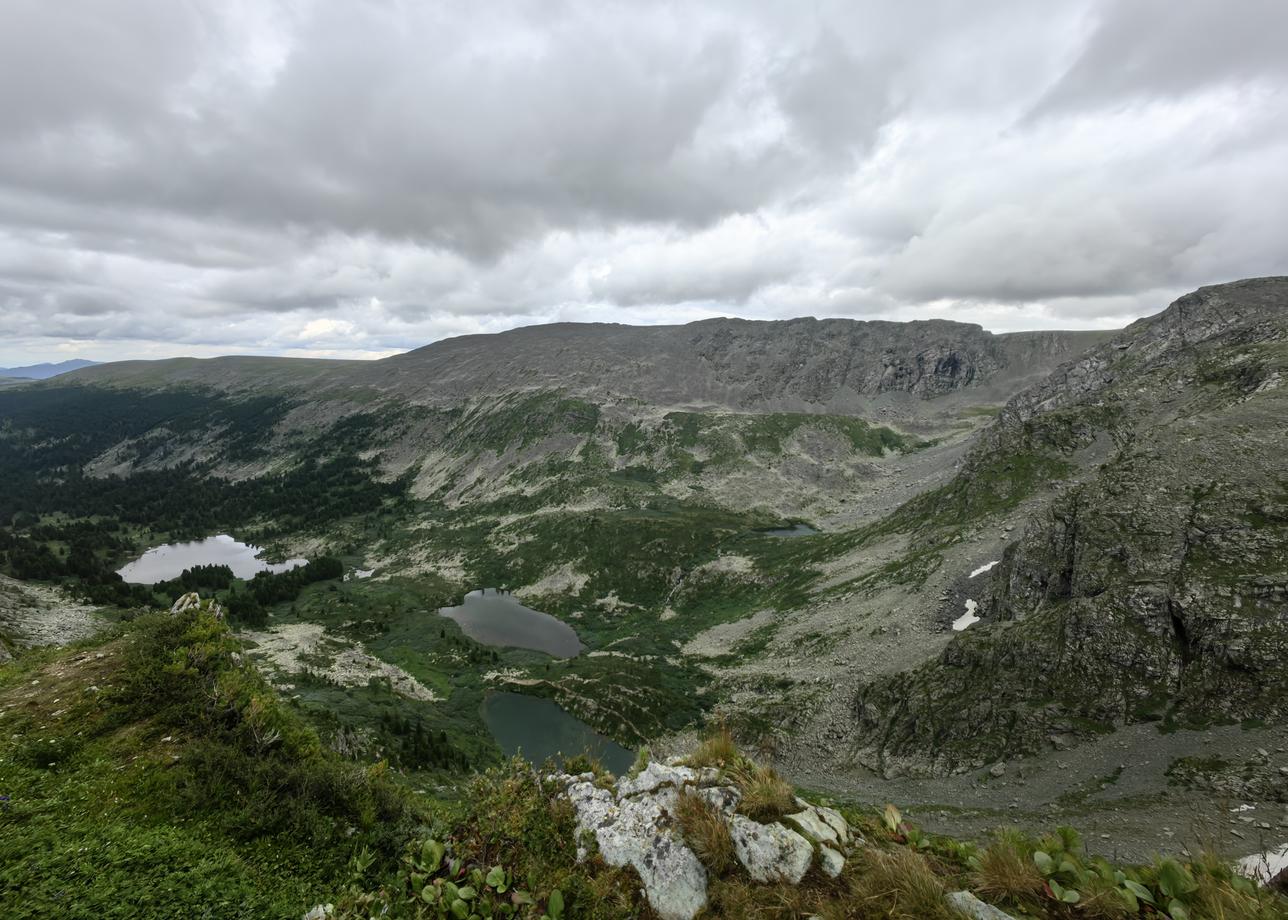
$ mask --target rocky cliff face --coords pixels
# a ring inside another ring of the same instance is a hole
[[[670,327],[632,327],[597,324],[562,324],[525,328],[494,336],[469,336],[437,343],[365,369],[371,383],[429,403],[528,388],[559,388],[587,398],[628,398],[656,405],[711,405],[740,410],[775,409],[846,411],[866,408],[874,397],[896,393],[928,398],[993,384],[1014,393],[1017,380],[1048,369],[1103,337],[1098,333],[1037,333],[998,337],[974,325],[940,321],[901,323],[802,319],[774,322],[717,319]]]
[[[982,763],[999,755],[1030,752],[1141,720],[1180,724],[1280,719],[1288,714],[1288,458],[1284,422],[1288,414],[1288,279],[1261,279],[1202,289],[1179,300],[1159,316],[1139,322],[1010,401],[959,476],[959,488],[970,491],[973,477],[1018,455],[1051,457],[1069,471],[1065,481],[1032,513],[1021,535],[1006,550],[979,609],[983,621],[956,639],[930,664],[861,686],[854,701],[863,745],[888,765],[903,757],[933,755],[940,770]]]

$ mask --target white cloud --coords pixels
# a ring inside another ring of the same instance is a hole
[[[1001,329],[1118,324],[1161,308],[1172,295],[1203,283],[1288,271],[1288,67],[1276,41],[1288,24],[1288,7],[1273,0],[1232,0],[1232,5],[1094,0],[844,4],[569,2],[533,5],[511,0],[452,6],[393,0],[344,5],[311,0],[10,2],[0,46],[0,364],[26,363],[81,348],[95,358],[231,352],[381,355],[442,337],[556,320],[676,322],[716,315],[774,318],[809,314],[901,319],[939,315]]]

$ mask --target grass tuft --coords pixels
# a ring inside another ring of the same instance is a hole
[[[1047,882],[1033,860],[1034,844],[1024,835],[1015,829],[1002,829],[997,831],[991,843],[978,856],[978,867],[975,874],[975,891],[987,899],[1027,903],[1043,894]]]
[[[695,768],[713,767],[722,768],[736,764],[742,758],[729,728],[722,725],[704,739],[686,759],[688,765]]]
[[[777,771],[770,767],[744,760],[729,771],[730,777],[742,791],[742,798],[739,804],[739,812],[754,820],[764,823],[775,821],[790,813],[797,811],[794,788]]]
[[[900,847],[891,850],[865,849],[852,857],[845,876],[849,885],[848,897],[832,903],[819,912],[827,920],[843,918],[887,918],[901,920],[956,920],[945,901],[945,886],[924,856],[913,850]]]
[[[674,811],[674,816],[684,840],[710,872],[718,876],[729,872],[738,866],[729,827],[723,815],[712,803],[698,795],[687,792],[678,797]]]

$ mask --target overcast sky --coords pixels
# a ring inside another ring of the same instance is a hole
[[[713,315],[963,319],[995,330],[1110,327],[1153,312],[1197,285],[1288,270],[1288,3],[1281,0],[894,0],[890,2],[630,2],[356,0],[0,0],[0,366],[79,356],[103,359],[232,353],[380,356],[448,336],[550,321],[680,322]]]

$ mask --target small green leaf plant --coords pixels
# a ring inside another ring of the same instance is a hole
[[[395,912],[401,917],[409,909],[414,916],[436,920],[493,920],[497,918],[515,918],[519,920],[563,920],[565,909],[563,894],[558,888],[549,892],[543,906],[533,894],[516,886],[511,873],[502,865],[485,866],[467,865],[460,859],[451,857],[446,846],[436,839],[428,839],[405,858],[402,873],[403,907]],[[351,905],[357,910],[356,916],[368,916],[362,909],[373,907],[365,897],[360,904]]]
[[[1115,867],[1102,858],[1087,858],[1077,832],[1070,828],[1059,828],[1056,834],[1044,839],[1032,855],[1034,863],[1045,879],[1050,898],[1065,904],[1077,905],[1086,891],[1113,892],[1134,913],[1148,907],[1147,913],[1160,914],[1175,920],[1191,920],[1187,901],[1199,887],[1189,869],[1173,859],[1164,859],[1151,870],[1126,870]]]

